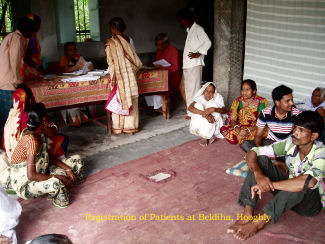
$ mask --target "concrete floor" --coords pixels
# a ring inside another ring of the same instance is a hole
[[[148,115],[146,111],[140,109],[140,130],[132,136],[125,134],[108,136],[105,128],[91,122],[86,122],[80,127],[65,126],[59,118],[58,113],[49,113],[50,119],[56,121],[59,125],[61,133],[69,136],[68,155],[76,154],[80,154],[85,162],[85,170],[87,175],[91,175],[104,169],[110,168],[116,165],[151,154],[152,153],[173,147],[197,138],[197,137],[190,134],[188,129],[189,121],[184,120],[182,116],[185,112],[185,107],[178,96],[174,100],[174,108],[171,113],[171,117],[168,121],[161,115],[153,117]],[[97,105],[97,114],[102,115],[106,113],[103,105]],[[140,107],[144,102],[143,97],[140,97],[139,101]],[[106,123],[106,119],[100,122]]]

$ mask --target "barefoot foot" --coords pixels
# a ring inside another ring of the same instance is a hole
[[[190,120],[191,118],[192,117],[188,116],[188,114],[185,114],[181,116],[186,120]]]
[[[209,142],[207,143],[212,144],[217,138],[215,136],[212,136],[209,140]]]
[[[249,221],[249,216],[246,217],[248,217],[247,219],[245,218],[239,219],[232,225],[227,229],[227,233],[235,233],[237,230],[239,226],[244,225],[252,221],[250,219]]]
[[[234,234],[234,237],[239,240],[246,240],[251,237],[255,235],[257,232],[263,228],[265,224],[262,224],[258,222],[252,222],[252,221],[248,223],[247,224],[238,226],[237,230]]]
[[[203,147],[206,147],[208,144],[208,140],[203,138],[199,141],[199,145]]]

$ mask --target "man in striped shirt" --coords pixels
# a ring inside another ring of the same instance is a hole
[[[301,215],[306,216],[316,216],[325,206],[325,184],[324,180],[325,172],[325,147],[321,142],[316,141],[324,126],[323,118],[318,113],[311,111],[305,111],[298,115],[296,118],[292,137],[286,139],[267,146],[255,147],[247,153],[246,158],[247,164],[250,169],[240,192],[238,203],[244,207],[243,215],[237,214],[237,222],[226,231],[233,234],[236,239],[245,240],[254,235],[266,225],[271,219],[275,224],[285,211],[292,210]],[[265,192],[272,192],[274,196],[266,205],[258,215],[254,214],[254,210],[257,202]],[[286,161],[281,170],[272,163],[269,157],[276,157],[279,156],[286,156]]]
[[[272,98],[275,104],[266,108],[262,110],[258,117],[256,125],[256,133],[254,141],[244,141],[241,146],[244,151],[247,152],[252,148],[256,146],[269,145],[275,142],[285,139],[291,135],[293,130],[294,122],[295,117],[301,112],[295,108],[294,105],[292,93],[292,89],[284,85],[281,85],[273,89],[272,94]],[[266,138],[267,139],[263,139],[264,131],[267,126],[268,134]]]

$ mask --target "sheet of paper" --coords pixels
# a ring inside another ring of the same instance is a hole
[[[108,71],[107,70],[103,70],[95,69],[96,70],[89,71],[88,74],[91,75],[96,75],[103,76],[108,74]]]
[[[101,77],[100,76],[90,75],[83,75],[79,76],[72,77],[61,79],[61,81],[66,82],[77,82],[88,81],[97,80]]]
[[[158,60],[152,63],[155,65],[161,65],[163,67],[168,67],[172,65],[169,63],[164,59],[159,59],[161,60]]]
[[[89,69],[89,66],[93,63],[89,62],[85,62],[82,69],[77,70],[73,72],[67,73],[63,73],[63,75],[74,75],[72,76],[79,75],[83,75],[88,73]]]

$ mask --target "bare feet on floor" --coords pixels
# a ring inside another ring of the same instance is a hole
[[[188,116],[188,114],[185,114],[181,116],[186,120],[190,120],[191,118],[192,117]]]
[[[199,142],[199,145],[203,147],[206,147],[208,144],[208,139],[206,139],[202,138]]]
[[[245,206],[244,211],[241,215],[237,214],[237,218],[236,222],[227,229],[227,233],[235,233],[239,226],[244,225],[252,221],[254,212],[252,207],[248,206]]]
[[[217,138],[215,136],[212,136],[209,140],[209,142],[207,143],[212,144]]]
[[[251,218],[254,216],[251,215],[242,215],[242,218],[239,218],[239,220],[237,216],[237,221],[227,229],[227,233],[235,233],[237,231],[238,227],[246,224],[250,222],[251,222]]]
[[[235,233],[233,234],[236,239],[242,240],[246,240],[251,237],[255,235],[259,230],[263,229],[267,222],[264,220],[260,220],[256,222],[254,221],[252,221],[246,224],[238,226],[238,227]]]

